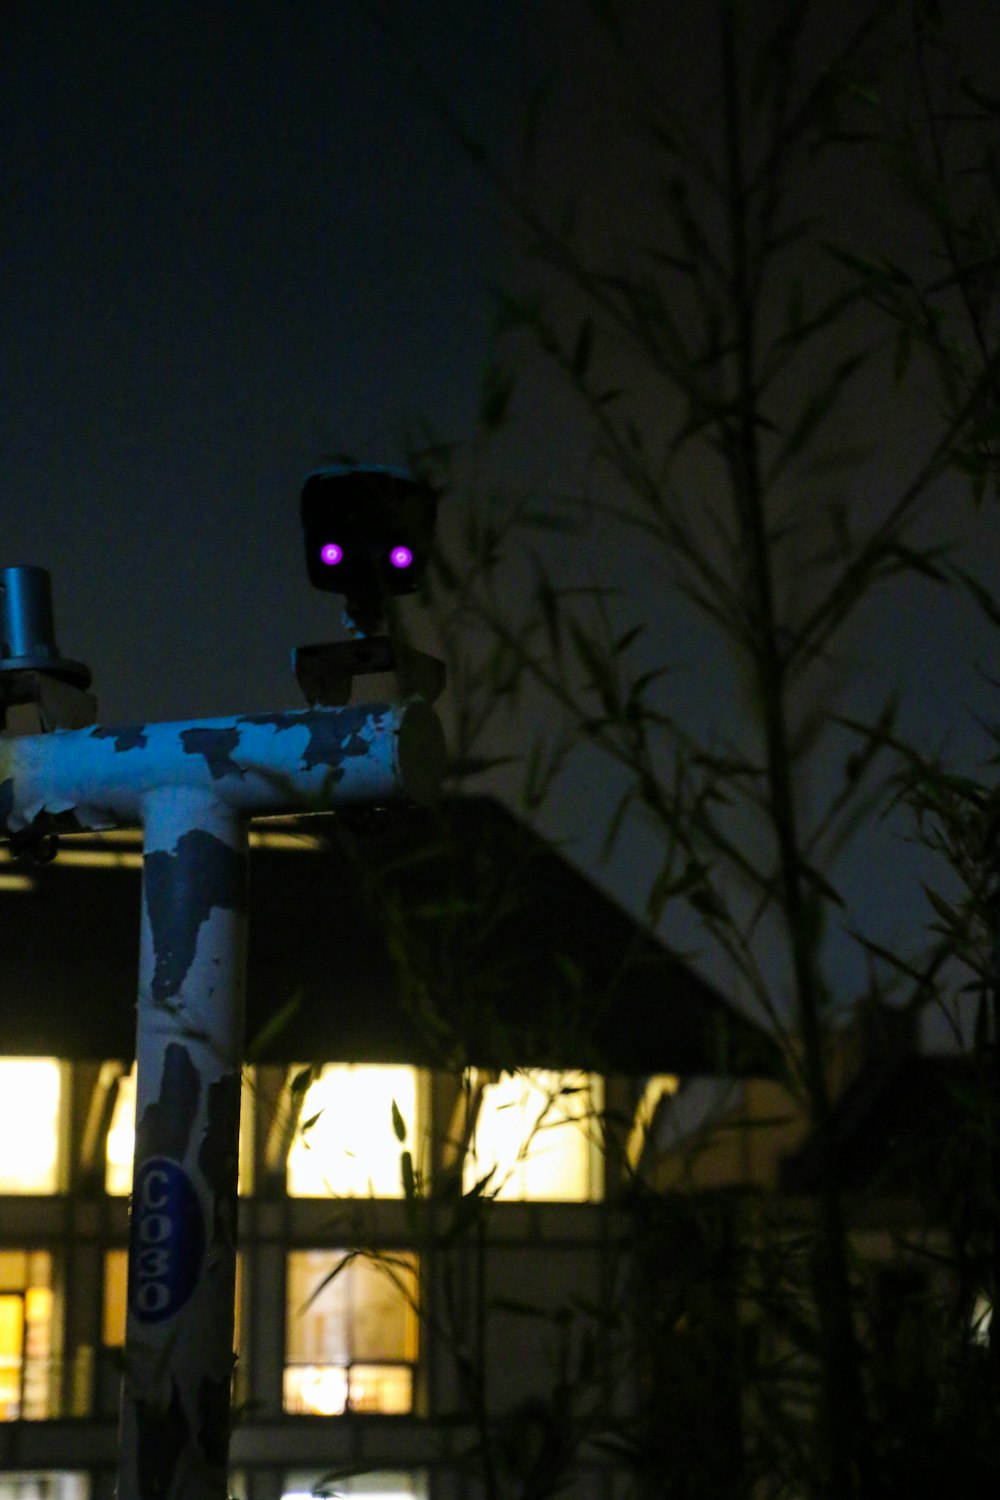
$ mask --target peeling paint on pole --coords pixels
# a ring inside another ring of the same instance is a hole
[[[237,1167],[245,978],[248,824],[251,817],[433,798],[444,774],[445,750],[441,728],[429,704],[416,700],[182,723],[62,730],[0,741],[0,836],[27,841],[55,832],[143,825],[145,832],[137,1039],[137,1104],[118,1500],[224,1500],[226,1494],[237,1229]]]
[[[166,787],[146,798],[142,930],[137,1038],[138,1083],[135,1169],[132,1206],[119,1500],[221,1500],[226,1493],[229,1391],[233,1364],[233,1306],[236,1255],[239,1101],[243,1038],[247,856],[247,820],[199,789]]]
[[[242,777],[244,773],[231,756],[240,744],[240,732],[237,727],[223,729],[197,728],[181,731],[181,741],[185,753],[203,756],[213,779],[219,780],[226,776]]]

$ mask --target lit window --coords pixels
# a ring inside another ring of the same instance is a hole
[[[306,1091],[301,1106],[300,1124],[287,1158],[287,1192],[294,1197],[328,1196],[397,1198],[403,1196],[400,1165],[401,1153],[419,1139],[417,1070],[411,1067],[333,1064],[325,1066]],[[406,1127],[406,1144],[399,1142],[393,1127],[393,1104]]]
[[[109,1196],[128,1196],[131,1191],[135,1140],[136,1066],[133,1062],[131,1071],[120,1078],[106,1142],[105,1191]],[[239,1157],[239,1192],[250,1192],[253,1092],[248,1070],[244,1068],[241,1092]]]
[[[378,1472],[336,1479],[335,1494],[346,1496],[364,1496],[368,1500],[423,1500],[427,1493],[426,1483],[418,1476],[409,1472]],[[281,1500],[313,1500],[323,1480],[323,1474],[302,1472],[286,1475]]]
[[[60,1066],[54,1058],[0,1058],[0,1194],[34,1194],[55,1193],[58,1188],[60,1093]]]
[[[288,1258],[284,1405],[287,1412],[337,1416],[347,1411],[403,1415],[413,1409],[413,1378],[418,1349],[417,1264],[415,1255],[392,1251],[381,1261],[339,1250],[292,1252]]]
[[[603,1079],[589,1073],[528,1070],[502,1074],[496,1082],[485,1082],[472,1070],[468,1082],[470,1104],[475,1112],[470,1143],[463,1170],[464,1189],[468,1192],[489,1173],[484,1193],[503,1200],[594,1201],[603,1194],[603,1162],[600,1113],[603,1107]]]
[[[66,1471],[49,1471],[15,1472],[7,1471],[0,1475],[0,1500],[88,1500],[90,1489],[88,1477],[84,1474]]]
[[[54,1415],[52,1393],[54,1383],[52,1261],[47,1251],[0,1251],[0,1420],[41,1419]]]
[[[124,1249],[114,1249],[104,1252],[104,1287],[102,1321],[102,1344],[110,1349],[124,1346],[127,1314],[127,1292],[128,1252]],[[234,1328],[234,1348],[237,1353],[241,1347],[240,1310],[241,1300],[240,1296],[242,1275],[242,1254],[238,1252],[236,1263],[235,1307]]]

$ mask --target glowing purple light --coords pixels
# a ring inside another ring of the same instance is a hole
[[[395,568],[404,569],[410,566],[413,561],[413,555],[411,550],[405,546],[399,545],[392,549],[389,555],[390,562]]]
[[[341,562],[343,555],[342,547],[335,543],[331,542],[324,545],[320,551],[320,557],[322,562],[329,566],[333,566]]]

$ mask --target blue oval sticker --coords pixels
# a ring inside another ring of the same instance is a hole
[[[157,1323],[175,1315],[190,1296],[198,1280],[205,1248],[205,1232],[201,1208],[194,1188],[180,1165],[167,1157],[148,1158],[139,1169],[132,1193],[128,1295],[130,1309],[142,1322]]]

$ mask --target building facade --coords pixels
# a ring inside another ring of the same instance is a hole
[[[232,1489],[247,1500],[288,1500],[325,1485],[337,1493],[434,1500],[529,1492],[562,1468],[573,1473],[573,1495],[613,1500],[625,1482],[600,1441],[632,1410],[639,1373],[622,1359],[623,1328],[633,1301],[624,1200],[659,1098],[677,1089],[677,1074],[718,1072],[716,1047],[756,1072],[765,1050],[755,1030],[498,806],[480,799],[451,810],[433,831],[405,823],[328,839],[287,826],[266,826],[253,835],[248,1063],[243,1082]],[[142,856],[136,836],[65,839],[51,866],[0,868],[0,941],[7,958],[0,997],[0,1500],[105,1500],[113,1494],[123,1345],[134,1101],[131,1049]]]

